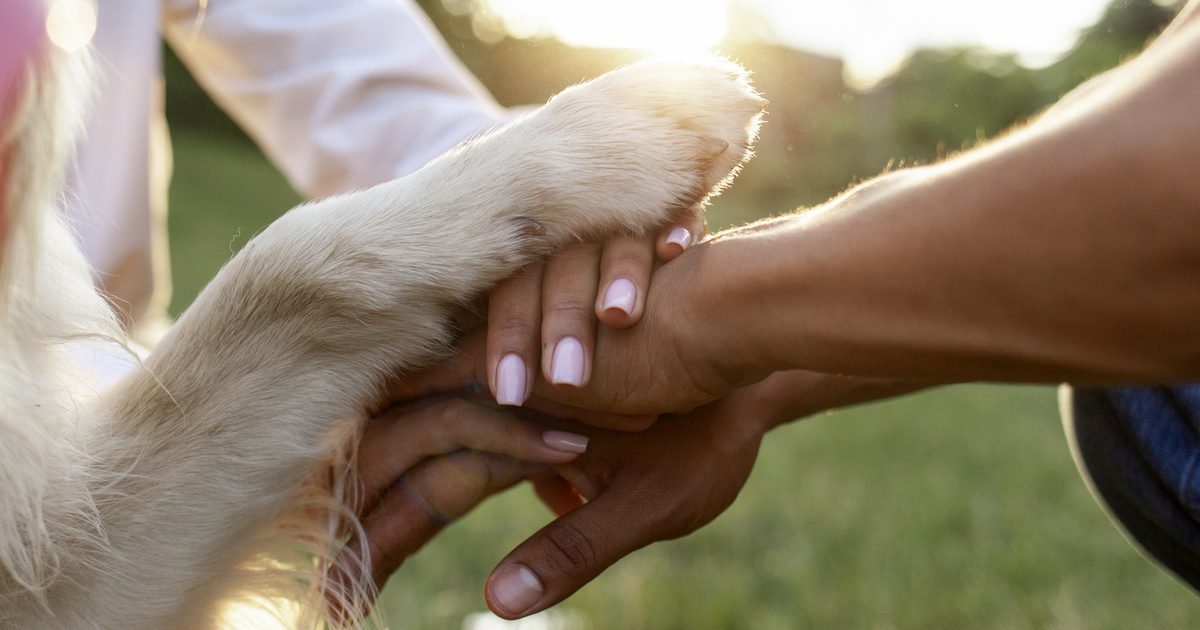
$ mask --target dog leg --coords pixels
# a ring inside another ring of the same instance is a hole
[[[446,348],[452,337],[451,318],[470,300],[532,259],[580,236],[600,236],[617,230],[640,231],[664,225],[673,212],[699,203],[728,180],[747,155],[763,105],[736,66],[715,60],[706,64],[648,63],[630,67],[565,91],[536,112],[447,154],[410,177],[294,209],[257,237],[221,271],[148,360],[147,369],[131,375],[112,392],[103,431],[89,436],[86,448],[96,456],[97,505],[108,543],[72,569],[54,596],[56,619],[68,627],[161,628],[200,625],[226,590],[231,569],[251,552],[245,542],[279,512],[312,469],[374,400],[386,376],[425,365]]]

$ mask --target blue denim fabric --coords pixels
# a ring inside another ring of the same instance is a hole
[[[1136,483],[1158,483],[1195,520],[1200,524],[1200,383],[1166,387],[1129,387],[1108,389],[1108,397],[1120,418],[1127,428],[1136,448],[1158,479],[1142,479]],[[1152,494],[1153,489],[1147,488],[1140,491],[1145,494]]]

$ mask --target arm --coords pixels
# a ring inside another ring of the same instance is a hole
[[[893,173],[863,185],[820,208],[732,231],[695,247],[656,274],[643,323],[631,331],[600,336],[591,386],[576,393],[535,387],[534,396],[593,410],[636,414],[686,410],[778,370],[793,369],[938,381],[984,380],[1101,383],[1181,381],[1200,377],[1200,180],[1193,174],[1200,165],[1200,119],[1195,116],[1200,100],[1200,23],[1192,19],[1071,103],[991,144],[938,165]]]
[[[817,209],[730,231],[695,246],[655,273],[641,323],[627,330],[599,329],[594,362],[587,386],[569,391],[538,381],[531,384],[532,404],[560,416],[565,409],[645,416],[690,410],[778,371],[791,369],[944,382],[983,380],[1101,383],[1173,381],[1200,378],[1200,184],[1199,119],[1200,23],[1193,19],[1178,26],[1141,56],[1025,128],[939,165],[893,173],[865,184]],[[430,390],[490,378],[481,342],[469,339],[460,353],[423,382]],[[573,416],[604,427],[643,428],[647,423],[577,413]]]
[[[366,571],[373,586],[367,590],[368,597],[381,591],[388,576],[449,523],[465,515],[482,500],[551,465],[569,462],[586,450],[587,438],[577,434],[547,430],[537,423],[457,399],[424,400],[381,413],[369,421],[358,444],[357,473],[361,491],[355,505],[362,527],[350,533],[347,545],[328,569],[334,594],[349,589],[365,577],[354,573]],[[342,606],[348,603],[330,598],[331,605]],[[370,562],[366,567],[354,560],[359,558]],[[338,611],[344,619],[348,611]],[[357,603],[370,605],[370,600]]]
[[[298,539],[317,557],[338,547],[341,539],[328,525],[340,521],[340,496],[328,494],[329,475],[315,474],[377,401],[386,374],[413,370],[437,356],[451,342],[453,316],[475,295],[578,234],[603,234],[663,223],[679,198],[691,203],[736,167],[748,149],[747,123],[756,111],[746,86],[715,65],[640,64],[562,93],[544,108],[427,165],[413,176],[296,208],[253,239],[221,270],[139,369],[105,392],[95,425],[68,429],[81,454],[78,479],[95,502],[84,526],[103,525],[104,543],[89,548],[88,530],[80,534],[82,549],[43,598],[16,614],[18,621],[50,610],[39,602],[54,601],[53,615],[65,626],[170,627],[175,620],[201,624],[218,600],[231,595],[238,564],[268,547],[256,534],[268,528],[272,544]],[[278,576],[283,586],[316,586],[311,553],[287,569],[256,574],[256,589]],[[678,82],[678,100],[648,94],[644,85],[661,85],[664,79],[703,78],[714,87],[700,103]],[[636,183],[615,193],[601,182],[570,177],[592,167]],[[719,162],[701,161],[709,134],[741,145]],[[429,502],[443,514],[460,510],[494,488],[485,483],[451,506]],[[612,151],[614,137],[623,138],[623,149],[648,145],[661,149],[630,163],[626,150]],[[75,525],[73,502],[45,522]],[[316,483],[312,502],[292,500],[308,480]],[[535,450],[549,457],[546,435],[527,435],[543,442]],[[560,434],[574,451],[584,446]]]
[[[254,138],[297,189],[311,198],[369,185],[409,173],[453,145],[510,117],[461,65],[412,1],[386,2],[365,0],[272,2],[265,0],[224,0],[203,5],[193,0],[170,0],[164,29],[168,41],[210,94]],[[486,381],[501,404],[523,404],[540,365],[545,378],[561,384],[584,384],[589,378],[596,322],[623,329],[640,320],[654,260],[669,262],[705,232],[702,207],[695,206],[657,234],[616,236],[603,243],[580,244],[548,260],[545,267],[537,263],[498,287],[490,296],[490,367]]]
[[[226,0],[204,3],[187,0],[165,1],[164,32],[167,40],[209,93],[259,144],[299,191],[313,198],[379,183],[411,172],[464,139],[496,125],[508,116],[448,50],[424,15],[411,2],[294,0],[284,3],[261,0]]]
[[[1104,382],[1181,380],[1200,376],[1200,249],[1200,182],[1195,177],[1200,120],[1193,115],[1200,102],[1200,30],[1193,24],[1113,74],[1103,86],[1047,119],[983,148],[936,166],[894,174],[866,185],[812,213],[794,216],[767,229],[720,238],[697,264],[698,299],[720,295],[719,307],[703,315],[700,327],[717,331],[717,321],[742,321],[746,304],[770,303],[769,317],[758,317],[734,339],[718,337],[716,352],[737,355],[726,369],[760,372],[799,366],[818,370],[931,378]]]
[[[588,451],[575,462],[556,468],[560,476],[544,477],[534,483],[540,497],[561,516],[510,553],[490,575],[485,592],[490,608],[504,618],[522,617],[549,607],[569,596],[621,558],[654,542],[682,537],[710,523],[734,501],[752,469],[763,435],[774,426],[821,411],[916,390],[916,385],[863,379],[851,379],[797,371],[778,373],[753,386],[737,390],[724,399],[683,416],[664,418],[644,432],[630,433],[592,430]]]

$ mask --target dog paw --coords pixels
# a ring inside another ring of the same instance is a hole
[[[638,233],[664,225],[675,214],[706,202],[731,181],[750,154],[766,102],[751,86],[746,71],[734,63],[714,57],[698,62],[651,60],[628,66],[562,92],[527,120],[536,135],[525,148],[536,162],[538,200],[545,211],[537,213],[553,239],[563,229],[574,237],[621,230]]]

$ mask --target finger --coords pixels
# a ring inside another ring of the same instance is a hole
[[[659,417],[653,414],[629,415],[592,411],[575,407],[552,400],[544,396],[559,394],[542,382],[535,386],[534,396],[527,402],[526,407],[530,410],[544,415],[567,420],[574,420],[594,427],[625,432],[638,432],[651,428]]]
[[[542,264],[536,263],[525,268],[515,276],[500,284],[491,292],[488,302],[487,339],[487,371],[490,390],[498,404],[521,406],[529,396],[535,374],[530,366],[536,365],[540,337]]]
[[[513,485],[532,472],[529,465],[503,456],[467,451],[459,452],[423,463],[411,471],[363,521],[360,534],[352,538],[333,564],[328,581],[332,608],[339,611],[339,595],[358,593],[379,591],[392,573],[450,522],[464,515],[485,498]],[[369,579],[372,587],[355,587]]]
[[[639,320],[643,312],[644,300],[650,281],[650,276],[654,259],[654,242],[652,237],[619,236],[608,240],[605,244],[600,264],[599,292],[596,297],[595,311],[599,321],[608,326],[620,328],[631,326]]]
[[[383,399],[387,403],[410,400],[436,393],[456,391],[481,383],[486,379],[486,329],[480,329],[468,335],[460,343],[455,352],[438,363],[421,371],[397,374],[387,384]]]
[[[489,608],[498,616],[508,619],[516,619],[545,609],[568,597],[622,557],[658,539],[657,531],[636,508],[639,502],[610,486],[604,494],[550,523],[508,555],[490,575],[485,586],[485,595]]]
[[[702,208],[697,206],[679,220],[661,232],[656,241],[656,254],[661,261],[667,262],[677,257],[691,246],[703,239],[706,232],[706,218]]]
[[[584,504],[582,498],[564,478],[553,472],[546,475],[537,477],[530,480],[537,496],[557,516],[562,516]]]
[[[525,461],[559,465],[571,461],[586,451],[588,440],[586,436],[559,430],[550,430],[534,421],[521,419],[499,410],[482,407],[460,399],[450,399],[385,415],[369,421],[359,448],[359,474],[367,498],[376,497],[394,482],[396,478],[426,458],[465,449],[505,455]]]
[[[450,455],[429,460],[405,476],[403,484],[364,520],[364,532],[372,553],[371,566],[375,583],[381,586],[389,575],[447,524],[463,516],[487,497],[520,481],[533,471],[531,465],[505,456],[469,451],[460,451]]]
[[[546,381],[557,386],[581,387],[587,383],[591,371],[590,360],[594,343],[595,329],[594,301],[597,288],[597,277],[601,247],[594,243],[582,243],[568,247],[552,257],[545,264],[542,283],[542,349],[541,366]]]
[[[460,344],[457,352],[429,370],[396,377],[388,386],[385,399],[391,401],[407,400],[437,392],[456,391],[481,382],[486,372],[485,346],[487,338],[482,329],[467,336]],[[545,414],[582,422],[592,426],[621,431],[641,431],[651,426],[658,417],[650,414],[628,415],[591,411],[558,402],[563,393],[538,377],[533,387],[533,396],[525,405]]]

